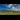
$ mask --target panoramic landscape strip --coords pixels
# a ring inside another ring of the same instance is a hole
[[[0,12],[0,15],[20,15],[20,12]]]
[[[20,15],[20,4],[0,4],[0,15]]]

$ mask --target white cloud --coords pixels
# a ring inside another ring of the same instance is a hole
[[[5,5],[5,6],[9,8],[13,5],[11,4],[8,5],[8,7],[6,3]]]
[[[15,4],[9,4],[8,7],[6,3],[5,6],[9,8],[14,5],[17,5]]]
[[[11,10],[16,11],[20,11],[20,9],[18,9],[14,7],[12,7]]]
[[[11,10],[15,10],[17,8],[13,7],[12,6]]]
[[[13,4],[8,4],[10,5],[6,6],[10,8],[12,5]]]

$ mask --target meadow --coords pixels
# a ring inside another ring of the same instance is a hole
[[[0,12],[0,15],[20,15],[20,12]]]

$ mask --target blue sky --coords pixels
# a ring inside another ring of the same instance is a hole
[[[2,4],[0,4],[0,9],[5,9],[5,10],[9,9],[9,8]]]
[[[20,9],[20,4],[0,4],[0,10],[4,10],[2,9],[7,10],[15,10]]]

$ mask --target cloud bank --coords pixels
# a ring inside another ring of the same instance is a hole
[[[2,7],[1,8],[3,7],[3,9],[7,10],[20,11],[20,4],[2,4],[2,5],[0,4]],[[5,7],[2,6],[5,6]],[[6,9],[9,8],[9,9]],[[5,8],[6,7],[6,8]]]
[[[6,7],[10,8],[11,7],[10,11],[11,10],[20,11],[20,4],[10,4],[7,6]]]

